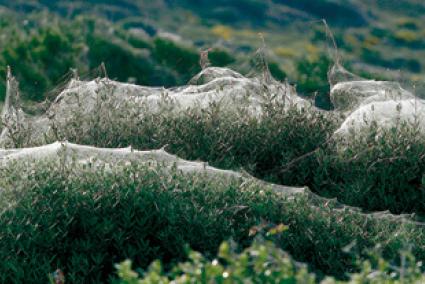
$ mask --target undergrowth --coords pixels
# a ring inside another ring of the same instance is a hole
[[[47,139],[49,143],[58,140],[68,140],[76,143],[94,145],[100,147],[124,147],[130,145],[137,149],[152,149],[165,147],[168,151],[185,159],[206,161],[217,167],[227,169],[244,170],[257,177],[268,181],[291,186],[309,186],[314,192],[327,197],[336,197],[343,203],[363,208],[368,211],[389,210],[394,213],[416,213],[421,216],[425,213],[425,192],[423,184],[423,174],[425,170],[425,141],[423,136],[415,125],[399,125],[393,128],[378,132],[377,127],[371,127],[359,133],[349,135],[342,141],[332,136],[340,119],[334,114],[307,108],[288,106],[266,100],[261,104],[265,112],[259,116],[254,116],[243,109],[239,111],[231,110],[220,104],[213,104],[205,109],[191,108],[177,115],[173,111],[173,106],[165,104],[156,112],[132,106],[119,107],[112,101],[107,100],[99,104],[97,115],[76,115],[57,126],[57,131]]]
[[[404,283],[425,283],[425,275],[421,272],[422,262],[416,262],[414,257],[406,250],[399,256],[404,260],[402,266],[396,266],[375,254],[371,260],[359,262],[361,269],[356,273],[350,274],[347,281],[343,281],[330,277],[320,281],[313,273],[309,273],[306,266],[293,260],[288,254],[278,248],[273,243],[257,239],[254,244],[239,254],[231,243],[225,242],[220,246],[217,258],[211,261],[195,251],[190,251],[188,255],[189,261],[177,265],[169,272],[164,271],[159,261],[153,262],[148,269],[137,272],[133,270],[131,261],[127,260],[116,266],[119,279],[117,283],[121,284],[178,283],[222,283],[226,284],[235,283],[296,283],[311,284],[319,282],[323,284],[350,284],[365,283],[378,284],[385,283],[389,284]],[[275,234],[279,227],[270,229],[269,234]]]
[[[416,212],[422,219],[425,214],[425,181],[424,177],[425,169],[425,138],[415,125],[403,123],[389,129],[378,129],[375,124],[357,133],[351,133],[339,147],[330,144],[317,153],[319,165],[315,174],[315,181],[311,187],[321,195],[336,197],[344,203],[364,208],[371,211],[389,210],[395,214]]]
[[[222,241],[232,239],[243,247],[249,246],[252,240],[251,232],[283,224],[289,228],[286,233],[274,240],[277,246],[292,254],[296,260],[305,262],[321,277],[326,274],[344,278],[346,273],[356,271],[356,260],[360,256],[367,256],[367,251],[380,244],[382,248],[382,255],[389,260],[398,260],[398,252],[408,244],[412,245],[412,254],[419,260],[425,260],[423,228],[407,223],[364,215],[348,210],[334,210],[332,203],[316,207],[310,205],[307,196],[292,198],[285,197],[253,182],[212,178],[201,174],[184,175],[175,170],[138,164],[99,166],[95,168],[53,162],[33,163],[29,162],[9,166],[1,171],[0,186],[2,190],[0,225],[0,237],[2,245],[0,249],[0,281],[4,283],[18,283],[31,279],[35,283],[45,283],[49,272],[61,269],[70,283],[99,283],[107,281],[114,272],[114,264],[130,258],[137,267],[145,268],[156,259],[160,259],[168,270],[175,262],[185,260],[187,245],[212,259]]]
[[[64,140],[79,144],[111,148],[132,146],[138,150],[166,148],[166,150],[184,159],[205,161],[218,168],[235,169],[243,169],[259,178],[283,184],[303,186],[312,182],[314,168],[318,165],[315,159],[307,158],[301,161],[289,171],[284,170],[287,165],[295,159],[317,149],[328,140],[337,126],[336,115],[327,112],[317,111],[310,107],[299,108],[295,105],[273,99],[273,95],[266,91],[260,104],[263,113],[258,116],[254,115],[245,108],[230,109],[222,103],[212,103],[207,107],[197,107],[189,108],[179,114],[175,114],[173,103],[165,98],[153,112],[150,106],[141,107],[130,102],[124,103],[110,95],[102,93],[93,113],[84,113],[83,107],[67,119],[53,120],[54,129],[47,138],[47,143]]]

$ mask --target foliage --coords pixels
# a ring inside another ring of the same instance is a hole
[[[416,31],[409,29],[400,29],[394,33],[393,38],[395,42],[401,45],[406,45],[414,48],[417,47],[422,47],[424,46],[422,38],[422,34],[421,34]]]
[[[52,27],[39,30],[36,34],[21,38],[15,38],[6,48],[1,51],[1,61],[12,66],[14,72],[19,80],[25,83],[20,86],[27,99],[39,101],[44,99],[44,92],[56,86],[62,76],[72,68],[78,65],[76,55],[81,51],[81,47],[74,43],[74,39],[73,35],[61,32],[59,28]]]
[[[111,280],[115,263],[131,258],[140,273],[133,272],[128,261],[118,266],[122,283],[140,283],[176,281],[187,282],[200,280],[225,283],[234,280],[258,282],[313,282],[331,274],[339,280],[327,278],[324,283],[392,283],[425,282],[415,259],[425,261],[423,228],[376,215],[365,215],[329,201],[325,204],[311,197],[303,196],[289,199],[254,182],[215,180],[202,175],[183,175],[178,171],[139,165],[90,165],[86,168],[50,163],[15,165],[0,172],[0,241],[0,282],[47,282],[48,274],[60,268],[70,283],[98,283]],[[336,30],[335,40],[343,55],[360,57],[367,67],[376,66],[418,73],[422,71],[423,59],[422,21],[410,18],[395,19],[386,12],[398,14],[401,10],[419,16],[424,9],[415,1],[403,1],[395,10],[391,1],[370,1],[369,6],[374,16],[365,18],[357,1],[342,3],[334,1],[268,1],[250,0],[203,2],[187,0],[173,1],[95,1],[96,5],[75,1],[63,6],[57,1],[17,1],[1,2],[12,10],[0,10],[0,100],[4,97],[4,81],[6,65],[10,65],[21,84],[23,99],[42,102],[48,91],[64,81],[70,68],[78,68],[83,78],[91,78],[90,70],[105,62],[109,78],[146,85],[170,86],[184,84],[200,69],[198,52],[193,46],[156,36],[158,30],[193,31],[184,14],[190,11],[201,18],[197,32],[206,36],[193,42],[214,46],[216,37],[208,38],[212,33],[225,40],[226,49],[213,49],[208,56],[213,66],[240,65],[238,58],[248,56],[242,52],[252,50],[252,39],[258,29],[266,30],[274,47],[283,45],[280,37],[295,27],[296,35],[275,52],[282,58],[268,65],[272,75],[279,80],[295,77],[300,94],[316,98],[316,106],[331,110],[327,77],[330,59],[317,53],[310,57],[298,57],[298,47],[307,45],[311,35],[304,35],[294,14],[309,18],[326,18]],[[88,120],[78,115],[48,140],[67,139],[74,142],[107,147],[133,146],[140,149],[163,148],[186,159],[206,161],[220,168],[246,171],[264,180],[289,185],[309,186],[314,192],[369,211],[386,210],[396,213],[416,213],[422,221],[425,215],[425,140],[414,125],[402,125],[379,133],[374,127],[340,142],[330,139],[338,121],[332,114],[271,103],[265,99],[262,106],[267,110],[261,117],[253,117],[244,112],[229,113],[220,105],[211,105],[207,110],[189,109],[177,118],[167,109],[157,115],[141,109],[135,113],[106,104],[100,105],[95,119]],[[252,243],[252,229],[273,227],[282,223],[288,225],[287,233],[273,239],[273,243]],[[227,250],[228,243],[219,244],[226,239],[234,239],[244,251]],[[313,41],[319,45],[327,35],[322,30],[313,30]],[[378,246],[382,246],[382,258],[370,257],[368,250]],[[290,75],[284,72],[288,66],[287,57],[296,69]],[[412,254],[398,254],[407,244],[411,246]],[[200,252],[186,254],[188,246]],[[306,262],[309,268],[301,267],[297,261]],[[85,133],[82,129],[83,123],[89,126]],[[140,28],[142,36],[132,32]]]
[[[317,57],[309,58],[305,57],[301,60],[297,61],[296,66],[298,76],[297,81],[297,88],[300,93],[309,96],[314,96],[316,101],[317,106],[328,110],[332,108],[329,95],[330,88],[329,84],[327,80],[327,74],[330,67],[331,62],[329,58],[322,54]]]
[[[161,38],[156,38],[153,43],[154,43],[154,50],[153,54],[158,61],[174,70],[179,74],[182,74],[182,78],[183,82],[178,82],[184,84],[194,75],[200,71],[199,60],[199,54],[187,48],[179,46],[173,41]]]
[[[242,246],[250,245],[252,228],[257,227],[256,232],[282,224],[287,225],[287,232],[274,240],[277,245],[295,256],[298,261],[307,262],[314,271],[343,277],[345,273],[355,269],[357,255],[381,243],[385,259],[393,260],[406,242],[412,245],[412,252],[420,261],[425,258],[422,231],[414,225],[404,224],[384,218],[375,219],[350,210],[337,211],[332,203],[317,207],[310,204],[306,196],[289,198],[253,181],[248,181],[213,178],[200,174],[189,175],[159,167],[132,163],[126,166],[122,163],[106,165],[95,161],[84,167],[73,164],[65,165],[61,160],[56,162],[13,164],[1,172],[0,185],[2,189],[0,224],[0,236],[2,243],[0,250],[0,282],[23,282],[29,279],[34,283],[46,283],[48,273],[61,268],[70,283],[104,283],[113,272],[113,264],[131,258],[136,266],[143,268],[156,259],[163,261],[166,268],[176,262],[185,259],[185,244],[213,259],[221,242],[231,238]],[[349,251],[342,248],[355,242],[355,249]]]
[[[385,58],[381,51],[375,47],[362,47],[361,53],[362,59],[369,63],[373,64],[377,64],[388,68],[399,69],[405,69],[415,73],[421,72],[422,68],[421,63],[417,59],[411,58],[401,58],[397,57],[390,59]]]
[[[126,105],[117,109],[112,102],[106,102],[97,108],[100,116],[83,116],[77,114],[63,125],[57,125],[59,130],[56,135],[49,138],[48,142],[64,140],[101,147],[124,147],[130,145],[138,149],[157,149],[166,145],[167,150],[185,159],[206,161],[217,167],[227,169],[243,169],[256,177],[281,184],[296,186],[308,186],[320,195],[337,198],[344,203],[363,208],[369,211],[388,210],[394,213],[415,213],[424,216],[425,189],[423,183],[425,146],[423,137],[415,125],[399,125],[395,128],[378,132],[374,126],[361,133],[353,133],[342,142],[330,138],[338,124],[338,117],[308,108],[286,107],[279,103],[269,101],[265,99],[261,105],[266,111],[262,116],[254,117],[243,110],[234,112],[228,111],[223,105],[215,104],[201,111],[196,108],[189,109],[178,116],[172,114],[172,107],[165,104],[163,110],[153,113],[141,108],[139,112],[129,112]],[[87,129],[82,131],[83,121]]]
[[[212,65],[213,66],[220,67],[224,67],[229,65],[235,62],[236,61],[235,57],[228,52],[222,49],[214,49],[209,52],[208,57]]]
[[[2,27],[9,38],[0,48],[0,83],[0,99],[4,99],[5,93],[4,83],[6,65],[10,65],[20,84],[23,100],[28,101],[41,101],[48,97],[48,93],[66,80],[71,68],[77,69],[84,78],[91,78],[97,76],[93,72],[101,63],[105,63],[109,77],[124,82],[131,82],[142,85],[157,86],[172,86],[184,84],[200,70],[198,51],[192,47],[186,47],[166,39],[159,38],[151,39],[144,39],[132,34],[127,31],[114,26],[110,23],[88,17],[82,17],[72,21],[63,21],[59,24],[44,25],[40,18],[36,17],[30,26],[15,31],[16,25]],[[214,49],[210,55],[212,64],[216,66],[226,66],[236,61],[235,57],[223,49]]]
[[[88,59],[92,70],[104,62],[109,76],[117,80],[125,82],[131,81],[134,83],[142,85],[161,85],[169,86],[176,83],[175,77],[168,69],[159,67],[157,63],[151,60],[148,55],[135,53],[130,48],[119,42],[115,43],[110,38],[106,38],[96,34],[91,34],[88,39],[87,42],[89,50]]]
[[[425,192],[422,178],[425,171],[425,165],[423,157],[425,156],[425,145],[423,141],[423,135],[419,133],[414,125],[401,124],[391,129],[377,132],[376,126],[372,126],[360,134],[353,134],[347,138],[351,142],[342,152],[331,145],[320,154],[318,171],[314,188],[323,194],[334,196],[346,204],[362,207],[370,211],[389,210],[397,214],[416,212],[423,216],[425,212],[424,202],[425,198]]]
[[[270,62],[269,65],[269,70],[272,76],[277,80],[283,81],[284,80],[287,78],[287,75],[280,67],[276,62]]]
[[[199,110],[196,106],[185,111],[179,116],[172,115],[173,106],[163,102],[161,111],[153,112],[148,109],[138,107],[136,112],[130,111],[134,106],[122,106],[118,109],[114,100],[102,101],[98,108],[98,115],[85,115],[76,113],[71,120],[55,126],[58,130],[56,134],[48,137],[48,142],[59,140],[67,140],[75,143],[113,148],[131,145],[138,149],[156,149],[167,145],[167,150],[185,159],[207,161],[212,165],[221,168],[238,169],[242,167],[255,176],[283,184],[303,186],[313,179],[312,173],[317,165],[315,160],[308,158],[286,172],[280,171],[288,164],[295,159],[314,150],[327,140],[336,126],[335,120],[331,115],[315,111],[309,108],[300,109],[295,106],[287,106],[283,103],[272,101],[265,94],[262,106],[266,111],[262,116],[256,117],[243,110],[235,112],[229,111],[223,103],[211,104],[206,110]],[[82,125],[86,125],[84,132]]]
[[[119,280],[118,284],[179,283],[296,283],[311,284],[319,282],[316,276],[308,272],[305,266],[296,262],[288,255],[270,242],[259,240],[241,253],[233,251],[230,243],[226,242],[222,243],[219,250],[218,258],[211,261],[195,251],[189,251],[189,261],[177,265],[168,273],[164,272],[159,261],[152,263],[147,270],[140,275],[132,269],[132,262],[128,260],[116,265]],[[349,275],[348,281],[342,281],[329,277],[319,283],[326,284],[348,284],[365,283],[378,284],[421,283],[425,281],[425,275],[421,271],[422,262],[417,262],[411,254],[403,252],[401,258],[406,259],[402,267],[395,266],[383,259],[378,257],[372,261],[365,261],[361,263],[361,271]]]
[[[232,38],[234,31],[230,28],[226,26],[222,25],[217,25],[212,28],[212,33],[216,36],[221,38],[225,40],[229,40]]]
[[[296,1],[286,0],[277,0],[276,2],[288,5],[288,6],[296,8],[301,9],[314,15],[319,18],[328,20],[331,23],[340,26],[344,27],[357,26],[361,26],[366,25],[367,21],[358,8],[350,3],[344,2],[339,2],[324,0],[317,0],[313,2],[308,0],[300,0]]]
[[[132,261],[125,261],[116,266],[120,279],[119,284],[166,283],[204,283],[304,283],[315,283],[315,279],[313,275],[309,274],[306,268],[296,264],[289,256],[269,242],[261,243],[257,242],[239,254],[233,251],[230,243],[225,242],[220,245],[218,259],[210,261],[199,253],[194,251],[189,252],[189,261],[177,265],[168,276],[162,269],[160,262],[156,262],[152,263],[147,271],[143,273],[143,277],[139,279],[137,273],[131,270]]]

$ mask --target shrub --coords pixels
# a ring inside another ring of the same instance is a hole
[[[230,244],[226,242],[221,244],[217,259],[210,261],[199,253],[194,251],[189,251],[189,261],[176,265],[170,273],[164,272],[159,261],[152,263],[147,270],[140,275],[131,269],[132,263],[128,260],[116,265],[119,278],[116,282],[120,284],[169,283],[296,283],[311,284],[319,282],[316,276],[308,272],[305,266],[296,262],[288,255],[271,243],[260,240],[240,253],[233,251]],[[361,265],[361,269],[358,273],[350,274],[348,281],[338,281],[330,277],[320,283],[325,284],[340,283],[370,283],[374,284],[385,283],[391,284],[404,283],[421,283],[425,281],[425,276],[421,271],[422,262],[418,262],[408,253],[402,253],[401,257],[407,261],[401,266],[396,266],[378,257],[373,261],[364,261]]]
[[[266,97],[262,103],[266,113],[259,117],[255,117],[245,111],[229,111],[221,104],[215,104],[202,111],[194,107],[177,116],[172,114],[172,107],[165,104],[163,110],[153,113],[147,108],[139,108],[137,112],[128,111],[136,106],[124,106],[118,109],[113,101],[106,102],[98,107],[99,115],[84,116],[77,113],[63,125],[57,125],[58,133],[54,136],[50,137],[48,141],[65,140],[80,144],[93,145],[100,147],[124,147],[130,145],[138,149],[156,149],[167,145],[167,150],[185,159],[207,161],[218,168],[235,169],[243,168],[257,177],[284,184],[304,186],[312,181],[312,173],[317,165],[316,160],[307,158],[285,173],[281,171],[288,163],[301,156],[314,150],[327,140],[336,126],[334,117],[326,113],[314,111],[307,108],[300,109],[295,106],[285,106],[280,103],[270,102]],[[87,125],[87,129],[83,132],[82,125]]]
[[[224,50],[218,49],[213,49],[213,50],[209,52],[208,56],[212,66],[223,67],[224,67],[231,64],[235,62],[236,60],[231,54]]]
[[[122,284],[161,283],[195,283],[299,283],[311,284],[315,283],[315,277],[308,273],[307,269],[301,265],[294,262],[289,256],[269,242],[259,242],[254,244],[239,254],[231,250],[231,244],[225,242],[221,244],[218,255],[219,259],[209,260],[196,251],[189,251],[189,261],[176,265],[170,274],[164,273],[160,261],[152,263],[147,271],[143,273],[143,276],[139,279],[137,273],[131,269],[132,261],[125,261],[116,266],[120,280],[115,282]]]
[[[278,0],[275,2],[287,5],[294,8],[301,9],[306,12],[311,14],[318,18],[325,19],[331,23],[331,24],[336,25],[343,27],[357,27],[366,25],[367,21],[364,16],[358,8],[349,3],[345,2],[338,2],[323,0],[318,0],[313,2],[308,0],[300,0],[296,1],[286,0]]]
[[[398,28],[402,28],[412,30],[418,30],[420,25],[420,24],[416,19],[412,18],[400,18],[396,20]]]
[[[297,90],[302,94],[308,96],[314,96],[316,99],[316,105],[321,108],[329,110],[333,108],[330,101],[329,92],[330,88],[329,83],[327,80],[327,74],[330,67],[331,61],[327,56],[322,54],[315,58],[308,58],[304,57],[296,62],[297,78]]]
[[[222,25],[217,25],[212,28],[212,33],[216,36],[221,38],[225,40],[230,40],[233,36],[234,31],[230,27]]]
[[[350,142],[341,151],[332,145],[320,153],[318,172],[315,176],[316,182],[312,187],[323,195],[337,197],[344,203],[361,207],[371,211],[382,210],[389,210],[395,213],[410,213],[415,212],[421,215],[425,214],[425,192],[422,179],[425,168],[425,147],[423,137],[413,125],[401,125],[397,127],[377,133],[376,128],[372,126],[360,134],[358,133],[346,138]]]
[[[393,36],[394,40],[398,43],[400,44],[404,44],[410,46],[415,46],[419,45],[420,46],[422,42],[422,36],[417,32],[410,30],[405,29],[401,29],[401,30],[396,31]]]
[[[393,259],[406,242],[412,245],[412,253],[420,260],[425,259],[422,231],[406,222],[402,227],[399,222],[383,218],[376,219],[348,210],[335,210],[332,202],[319,207],[309,205],[307,197],[288,198],[254,182],[213,178],[201,174],[185,175],[174,170],[168,171],[154,166],[114,164],[82,167],[71,163],[67,165],[62,162],[30,163],[2,167],[0,183],[2,190],[0,225],[0,238],[2,242],[0,249],[0,282],[24,282],[45,283],[48,273],[60,268],[71,283],[104,283],[113,272],[113,264],[131,258],[136,266],[144,268],[155,259],[160,259],[167,267],[173,263],[185,259],[185,244],[213,259],[220,242],[231,238],[243,246],[249,245],[252,238],[249,233],[254,226],[262,227],[282,223],[288,226],[288,232],[275,240],[278,246],[294,255],[298,261],[308,262],[317,273],[328,273],[342,277],[344,273],[356,268],[355,261],[357,254],[382,242],[383,255],[388,259]],[[342,248],[356,242],[355,249],[350,252]]]
[[[280,68],[279,64],[278,64],[274,62],[270,62],[269,64],[269,68],[270,72],[274,79],[281,81],[285,80],[287,78],[287,74]]]
[[[166,108],[155,114],[146,109],[141,109],[137,112],[129,112],[127,106],[117,109],[114,104],[107,103],[98,107],[99,116],[82,117],[77,114],[63,125],[58,125],[59,130],[56,136],[50,137],[48,141],[67,140],[80,144],[87,144],[102,147],[124,147],[130,145],[138,149],[157,149],[166,145],[167,150],[185,159],[206,161],[214,166],[225,169],[242,169],[259,178],[285,185],[300,186],[308,186],[320,195],[337,198],[344,203],[363,208],[369,211],[390,210],[394,213],[416,213],[423,215],[425,211],[423,204],[425,190],[422,181],[425,170],[424,158],[425,148],[422,135],[418,133],[413,125],[401,126],[381,133],[377,136],[377,131],[373,127],[359,134],[347,137],[346,145],[339,141],[329,140],[338,123],[338,119],[326,113],[292,107],[285,107],[277,103],[271,103],[264,100],[263,105],[265,112],[261,117],[254,117],[242,111],[229,111],[219,104],[213,105],[202,111],[191,108],[176,117]],[[87,125],[87,129],[82,132],[82,121]]]
[[[44,99],[44,93],[48,90],[54,87],[64,74],[68,72],[71,67],[77,66],[76,56],[81,50],[80,46],[74,44],[72,35],[61,31],[59,27],[49,27],[51,28],[40,29],[36,34],[26,37],[17,37],[4,48],[0,54],[4,62],[12,67],[15,75],[22,82],[21,87],[25,98],[31,100],[40,101]]]
[[[200,71],[199,60],[199,56],[197,52],[188,48],[184,47],[178,45],[172,41],[166,39],[160,38],[156,38],[153,43],[154,43],[154,48],[153,55],[157,61],[174,70],[178,73],[182,75],[180,84],[185,84],[193,76]]]
[[[127,47],[122,43],[112,41],[110,38],[106,38],[97,34],[92,34],[88,36],[87,42],[89,47],[88,58],[91,68],[96,68],[104,61],[109,76],[123,82],[127,82],[131,78],[135,78],[135,83],[143,85],[159,85],[170,86],[176,83],[176,76],[166,69],[159,67],[157,62],[150,60],[149,56],[132,51],[129,47]],[[161,72],[161,76],[157,74]]]

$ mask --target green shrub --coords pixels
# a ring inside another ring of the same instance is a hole
[[[201,174],[193,175],[184,175],[174,170],[167,172],[154,166],[111,164],[107,167],[100,165],[85,168],[72,164],[38,162],[10,166],[1,170],[0,186],[2,191],[0,222],[0,238],[2,242],[0,249],[0,281],[6,283],[31,281],[35,283],[45,283],[48,273],[60,268],[65,274],[69,283],[104,283],[113,272],[113,264],[131,258],[136,266],[144,268],[155,259],[163,261],[166,267],[185,258],[185,244],[213,259],[221,242],[231,238],[244,247],[251,243],[250,232],[254,226],[263,227],[282,223],[288,226],[287,232],[275,241],[278,246],[294,255],[298,261],[307,262],[314,271],[343,277],[345,273],[356,269],[357,254],[382,243],[383,255],[388,259],[396,258],[399,250],[407,243],[412,244],[412,253],[420,260],[425,259],[422,231],[414,226],[383,218],[374,218],[350,211],[334,209],[332,202],[320,207],[310,206],[307,197],[287,198],[253,182],[212,178]],[[342,249],[353,242],[356,248],[352,252]]]
[[[230,244],[226,242],[221,244],[218,255],[219,258],[212,261],[204,257],[199,252],[189,251],[189,261],[176,265],[170,273],[164,272],[159,261],[154,262],[140,276],[137,272],[132,270],[132,262],[128,260],[116,265],[119,278],[116,282],[120,284],[177,283],[294,283],[311,284],[319,282],[316,276],[308,272],[305,266],[294,261],[291,257],[271,243],[260,240],[240,253],[233,251]],[[422,262],[418,262],[408,253],[402,253],[400,257],[405,259],[403,266],[396,266],[378,257],[372,261],[364,261],[361,265],[361,269],[358,273],[350,274],[348,281],[339,281],[329,277],[319,283],[323,284],[366,283],[376,284],[421,283],[425,282],[425,275],[421,271]]]
[[[213,50],[209,52],[208,56],[212,66],[223,67],[227,66],[235,62],[236,60],[231,54],[224,50],[218,49],[213,49]]]
[[[361,52],[362,59],[369,63],[382,66],[387,68],[407,70],[411,72],[417,73],[421,71],[422,67],[420,62],[416,59],[412,58],[407,58],[403,57],[403,58],[398,57],[394,58],[384,58],[379,48],[363,47]]]
[[[91,69],[98,67],[103,61],[110,77],[123,82],[129,81],[129,79],[134,78],[134,83],[142,85],[158,85],[170,86],[176,84],[176,79],[174,75],[165,68],[159,68],[158,63],[149,59],[148,55],[139,54],[127,47],[122,43],[112,41],[111,38],[107,38],[96,34],[92,34],[88,36],[87,43],[89,48],[88,57]]]
[[[312,187],[323,195],[337,197],[343,203],[361,207],[371,211],[382,210],[389,210],[395,213],[418,213],[423,216],[425,212],[425,189],[423,183],[423,175],[425,171],[425,145],[423,135],[419,133],[414,125],[400,125],[387,131],[382,131],[377,135],[376,128],[372,126],[362,133],[353,134],[347,138],[349,142],[347,147],[340,151],[334,145],[330,145],[320,153],[318,170],[315,176],[316,182]]]
[[[154,49],[153,54],[156,60],[162,64],[174,70],[179,74],[182,74],[181,80],[183,80],[178,84],[185,84],[191,78],[200,71],[199,60],[199,54],[193,50],[188,48],[179,46],[173,41],[161,38],[156,38],[153,43],[154,43]]]
[[[225,242],[221,244],[218,255],[219,259],[209,260],[196,251],[189,251],[189,261],[175,266],[171,273],[165,274],[159,261],[152,263],[147,271],[143,273],[142,277],[138,279],[138,273],[132,270],[130,261],[125,261],[116,266],[120,280],[115,282],[122,284],[165,283],[202,283],[298,283],[311,284],[315,283],[315,277],[311,274],[309,274],[306,268],[296,263],[286,254],[277,248],[271,243],[256,243],[239,254],[231,250],[231,244]]]
[[[332,109],[332,105],[330,99],[329,92],[330,88],[329,83],[327,80],[327,74],[330,67],[331,62],[329,58],[325,55],[321,55],[313,59],[304,57],[296,62],[297,78],[296,80],[297,84],[297,91],[306,96],[314,97],[316,100],[316,105],[321,108],[328,110]]]
[[[4,49],[0,51],[1,60],[0,61],[11,66],[15,75],[21,83],[21,88],[25,99],[39,101],[44,99],[45,92],[55,87],[64,74],[68,72],[70,68],[78,65],[76,56],[81,50],[80,46],[74,44],[72,35],[61,31],[61,27],[51,27],[38,30],[36,34],[31,35],[27,37],[16,37],[13,41],[8,43]]]
[[[337,198],[344,203],[363,208],[369,211],[390,210],[394,213],[417,213],[421,215],[425,214],[425,190],[423,182],[425,147],[422,136],[410,125],[382,132],[378,137],[375,129],[371,128],[361,134],[354,135],[347,138],[347,146],[340,150],[341,143],[329,139],[338,123],[336,118],[326,113],[292,107],[286,108],[276,103],[268,105],[266,100],[263,106],[267,111],[257,119],[243,111],[229,112],[219,105],[212,105],[204,111],[190,109],[178,116],[174,116],[166,109],[153,115],[146,108],[132,114],[125,107],[107,115],[90,119],[76,114],[74,119],[59,127],[60,131],[47,141],[67,140],[80,144],[87,144],[102,147],[124,147],[130,145],[138,149],[157,149],[166,145],[167,150],[185,159],[206,161],[214,166],[225,169],[242,169],[259,178],[285,185],[300,186],[308,186],[320,195]],[[107,104],[98,108],[100,113],[116,109]],[[82,120],[89,126],[86,132],[81,131]]]
[[[312,182],[313,178],[312,174],[317,166],[317,161],[309,157],[299,163],[289,171],[281,171],[286,165],[295,159],[316,149],[329,138],[336,126],[335,119],[326,113],[314,111],[307,108],[299,109],[295,106],[285,106],[281,103],[271,102],[265,99],[262,105],[266,111],[261,117],[255,117],[245,111],[230,111],[220,104],[212,105],[203,112],[194,107],[177,116],[172,115],[169,109],[165,108],[157,113],[153,113],[148,109],[137,108],[138,112],[130,112],[135,106],[124,106],[117,110],[113,102],[107,102],[98,108],[99,116],[91,114],[87,116],[76,114],[63,125],[58,125],[59,132],[47,141],[66,140],[79,144],[94,145],[100,147],[124,147],[131,145],[138,149],[156,149],[167,145],[167,150],[185,159],[207,161],[218,168],[235,169],[242,168],[257,177],[282,184],[303,186]],[[83,120],[88,126],[86,131],[82,133]]]
[[[422,48],[424,45],[422,38],[422,36],[418,31],[407,29],[402,29],[395,31],[393,35],[392,36],[393,41],[397,44],[411,47],[412,48]]]
[[[279,64],[275,63],[276,62],[272,62],[270,63],[269,64],[269,68],[270,72],[274,79],[281,81],[285,80],[287,78],[287,74],[280,68]]]

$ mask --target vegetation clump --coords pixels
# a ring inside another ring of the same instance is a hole
[[[124,163],[110,164],[88,164],[84,167],[72,163],[46,162],[14,164],[2,169],[0,183],[2,190],[0,225],[1,249],[0,278],[2,282],[21,282],[31,278],[36,283],[45,283],[48,273],[60,268],[71,283],[104,283],[114,272],[114,264],[130,258],[137,267],[147,268],[152,261],[159,258],[168,270],[174,263],[186,259],[186,244],[211,259],[217,257],[216,252],[222,241],[232,239],[243,247],[251,245],[253,233],[284,223],[288,228],[284,235],[274,240],[276,245],[292,254],[299,261],[307,262],[320,278],[324,274],[344,277],[345,273],[357,271],[356,259],[377,245],[382,244],[382,255],[389,261],[398,260],[398,252],[407,244],[412,244],[412,253],[420,260],[424,259],[422,230],[415,225],[384,218],[376,218],[350,210],[339,210],[330,203],[325,206],[313,207],[305,197],[289,198],[256,183],[212,178],[201,174],[188,175],[175,171],[168,172],[159,167]],[[343,250],[348,245],[352,246],[352,250]]]
[[[306,266],[296,262],[287,254],[278,248],[271,242],[267,242],[263,240],[257,240],[254,244],[240,253],[233,250],[231,244],[227,242],[222,243],[219,249],[218,258],[211,261],[195,251],[189,251],[188,261],[177,265],[168,273],[164,271],[159,260],[153,263],[139,275],[136,271],[132,270],[132,263],[128,260],[116,265],[120,284],[169,283],[176,283],[201,282],[208,283],[212,282],[227,283],[244,282],[253,283],[296,283],[311,284],[315,283],[330,284],[340,284],[371,283],[375,284],[386,283],[390,284],[403,283],[421,283],[425,281],[425,276],[421,271],[422,263],[416,262],[410,253],[404,252],[401,256],[404,260],[404,266],[395,266],[381,258],[375,256],[373,261],[365,261],[360,264],[361,269],[357,273],[353,273],[348,276],[349,280],[339,280],[329,277],[321,281],[314,274],[309,272]],[[275,234],[279,227],[269,230]]]

